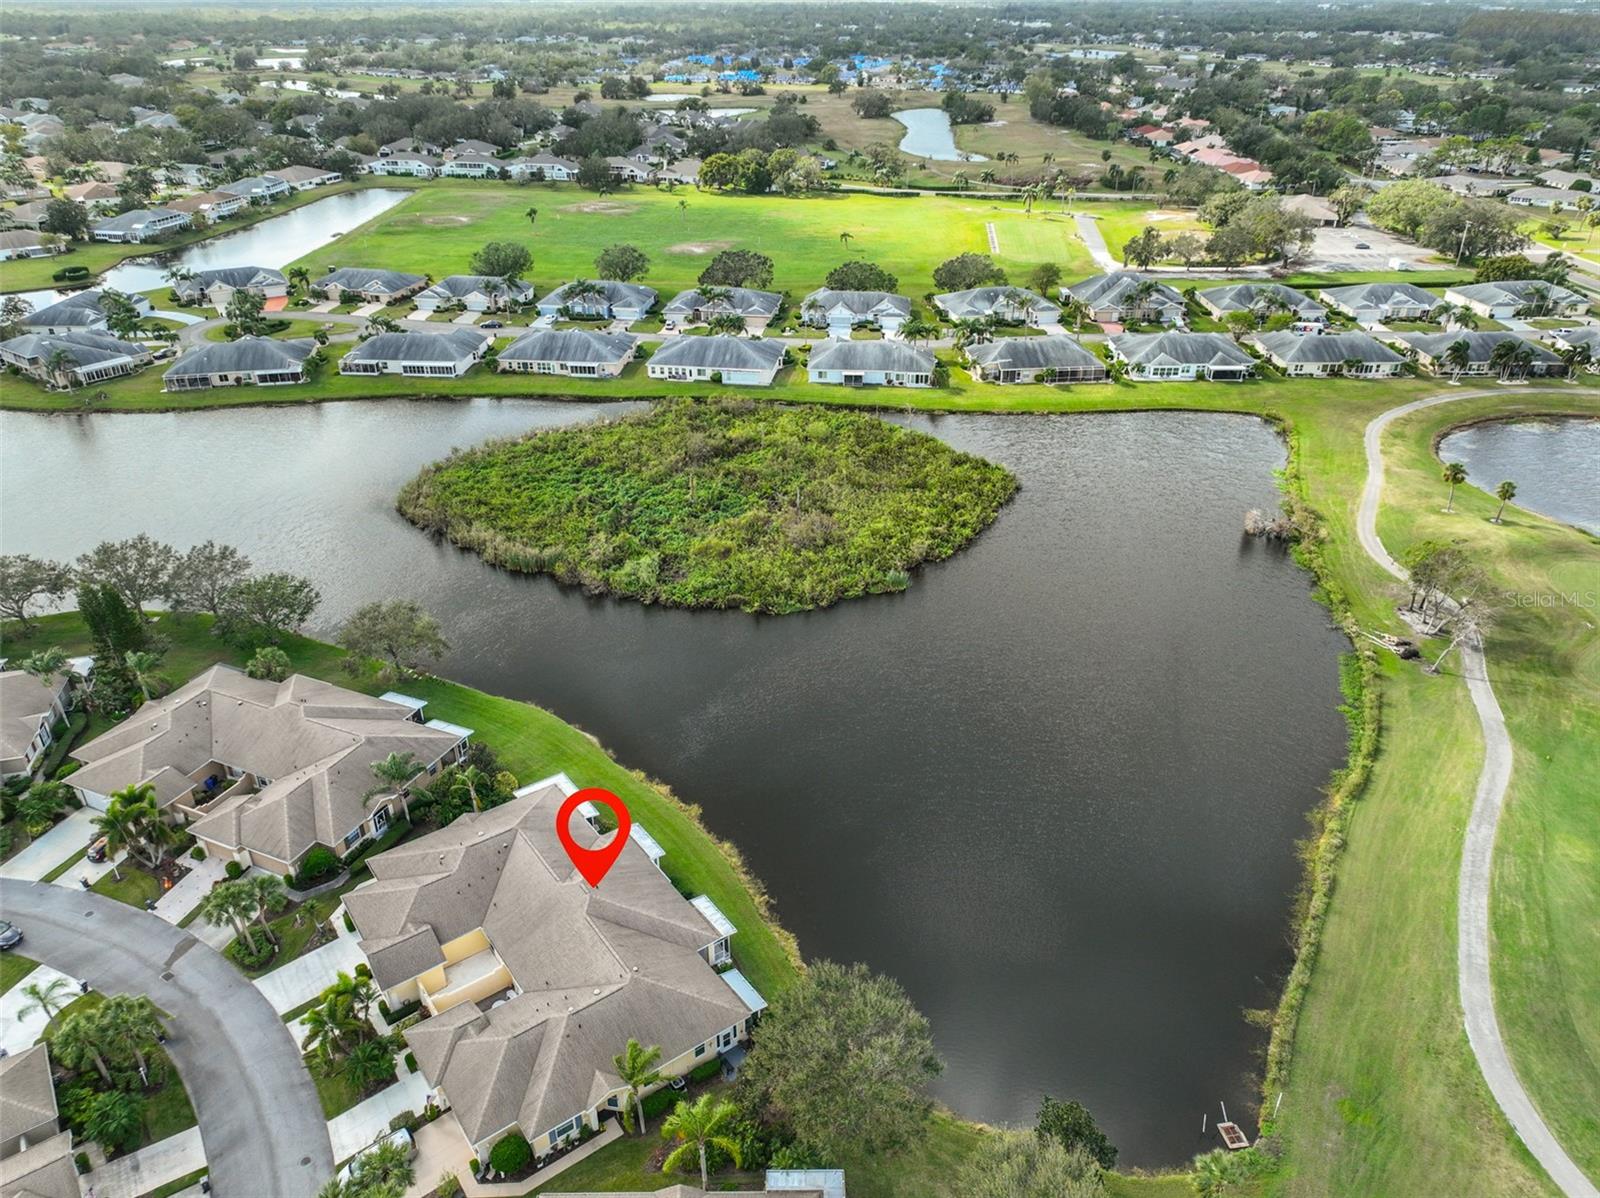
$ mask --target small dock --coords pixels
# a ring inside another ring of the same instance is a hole
[[[1240,1150],[1249,1147],[1249,1140],[1237,1124],[1230,1122],[1220,1122],[1215,1125],[1217,1133],[1222,1137],[1225,1147],[1231,1150]]]

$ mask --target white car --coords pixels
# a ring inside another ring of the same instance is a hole
[[[337,1176],[340,1182],[348,1182],[355,1166],[363,1157],[377,1148],[387,1144],[404,1145],[408,1159],[415,1159],[417,1149],[411,1131],[401,1128],[390,1133],[355,1156],[340,1170]]]

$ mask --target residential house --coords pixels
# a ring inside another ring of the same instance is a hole
[[[1255,359],[1225,334],[1186,332],[1164,332],[1143,334],[1122,334],[1111,338],[1108,343],[1113,360],[1124,363],[1131,378],[1151,381],[1203,380],[1218,381],[1236,381],[1248,378],[1254,373]]]
[[[1565,190],[1552,187],[1535,186],[1523,188],[1513,191],[1505,197],[1507,203],[1514,206],[1531,207],[1549,210],[1558,206],[1563,210],[1572,211],[1579,199],[1586,198],[1586,193]]]
[[[702,160],[698,158],[682,158],[674,160],[669,164],[657,169],[654,176],[657,183],[667,183],[688,186],[696,185],[703,166]]]
[[[630,158],[619,156],[608,156],[606,161],[613,178],[639,183],[650,183],[655,177],[654,171],[649,167]]]
[[[583,317],[632,321],[642,320],[656,303],[659,294],[653,289],[639,284],[606,280],[580,280],[557,288],[538,301],[537,308],[542,316],[559,316],[564,308],[575,315]]]
[[[1186,324],[1186,307],[1184,297],[1172,287],[1152,277],[1131,271],[1117,271],[1094,276],[1062,288],[1060,294],[1064,301],[1070,297],[1082,303],[1093,321],[1111,323],[1159,323],[1180,326]]]
[[[492,157],[500,151],[500,147],[479,139],[463,139],[443,151],[443,159],[452,160],[465,156],[484,157]]]
[[[373,268],[335,268],[311,283],[309,289],[325,298],[341,303],[353,302],[393,304],[422,290],[428,283],[427,276]]]
[[[1196,291],[1195,297],[1212,316],[1222,319],[1232,312],[1247,311],[1258,316],[1276,311],[1289,314],[1298,322],[1325,323],[1327,316],[1326,308],[1298,290],[1278,283],[1239,283]]]
[[[252,266],[241,266],[201,270],[173,281],[172,290],[181,302],[192,304],[204,302],[220,311],[225,310],[233,295],[240,290],[268,299],[288,296],[287,276],[277,269]]]
[[[547,330],[532,331],[518,338],[497,355],[496,367],[499,371],[587,377],[613,378],[619,376],[635,355],[639,339],[636,335],[585,329]]]
[[[1454,330],[1440,333],[1405,333],[1392,335],[1390,341],[1409,347],[1420,365],[1437,375],[1488,375],[1505,373],[1513,377],[1528,375],[1547,377],[1565,375],[1567,367],[1563,359],[1549,349],[1510,332],[1495,331],[1487,332]],[[1525,366],[1507,366],[1504,370],[1492,360],[1497,347],[1509,341],[1520,356],[1527,350]],[[1465,366],[1452,365],[1447,356],[1452,345],[1463,342],[1468,346]]]
[[[1340,224],[1337,215],[1331,204],[1325,198],[1309,195],[1297,194],[1284,197],[1280,205],[1285,211],[1305,217],[1318,226],[1331,227]]]
[[[72,293],[56,303],[31,313],[21,319],[19,326],[24,333],[59,334],[83,331],[100,331],[108,326],[103,304],[105,292],[99,289]],[[123,295],[141,316],[148,316],[152,309],[149,298],[136,293]]]
[[[739,287],[706,287],[682,291],[666,304],[662,311],[663,318],[686,325],[706,324],[716,317],[730,315],[740,317],[753,332],[763,331],[781,308],[783,297],[778,293]]]
[[[52,334],[25,333],[0,343],[0,361],[47,385],[81,386],[131,374],[151,361],[151,353],[144,346],[119,340],[111,335],[87,331]]]
[[[785,359],[786,350],[783,342],[724,335],[682,336],[665,342],[650,359],[647,366],[647,377],[671,381],[706,381],[728,385],[771,386]]]
[[[406,152],[398,152],[367,161],[362,168],[369,174],[389,176],[401,175],[414,177],[429,178],[437,175],[441,160],[428,155]]]
[[[133,717],[70,753],[83,764],[69,780],[87,806],[103,811],[111,793],[133,784],[150,783],[166,817],[186,824],[208,854],[281,874],[294,873],[312,847],[321,844],[342,857],[383,833],[404,811],[405,793],[380,789],[370,767],[393,753],[410,754],[421,764],[412,785],[421,784],[464,753],[472,731],[436,720],[422,723],[423,701],[392,694],[377,698],[297,673],[281,682],[253,679],[231,666],[214,665],[167,695],[140,706]]]
[[[420,312],[432,312],[447,309],[460,308],[470,312],[500,312],[534,300],[534,288],[522,280],[509,280],[495,276],[467,275],[451,275],[418,293],[415,305]]]
[[[1544,331],[1541,338],[1562,354],[1587,349],[1590,355],[1587,369],[1591,372],[1600,372],[1600,327],[1589,325]]]
[[[1362,324],[1371,324],[1397,320],[1408,321],[1426,320],[1442,301],[1439,297],[1414,284],[1382,282],[1321,289],[1317,298]]]
[[[1586,296],[1566,287],[1538,280],[1515,280],[1457,286],[1445,290],[1445,302],[1466,306],[1481,316],[1498,320],[1527,316],[1579,316],[1587,312],[1589,302]]]
[[[503,166],[511,178],[520,180],[524,178],[557,182],[567,182],[575,179],[578,171],[578,163],[551,154],[541,153],[533,156],[521,157],[504,162]]]
[[[0,232],[0,261],[24,258],[48,256],[59,251],[59,247],[46,243],[44,234],[29,230],[18,229]]]
[[[903,324],[911,319],[911,301],[905,297],[879,291],[852,291],[823,288],[806,295],[801,306],[801,318],[809,325],[826,328],[830,337],[847,339],[854,327],[877,327],[887,335],[897,333]]]
[[[932,352],[899,340],[850,340],[828,339],[814,346],[807,360],[808,379],[814,383],[853,386],[873,385],[926,387],[932,385],[936,361]]]
[[[975,380],[992,383],[1068,383],[1101,382],[1109,378],[1106,363],[1072,337],[1061,335],[1049,335],[1040,337],[1001,337],[979,344],[968,345],[965,352],[970,372]]]
[[[246,335],[229,343],[202,343],[182,356],[163,375],[164,391],[182,391],[227,386],[247,386],[292,385],[306,381],[304,361],[318,349],[313,339],[276,339]]]
[[[340,373],[350,375],[397,374],[424,377],[460,377],[481,359],[492,341],[489,335],[470,327],[453,327],[441,332],[404,332],[382,333],[359,344],[340,360]]]
[[[93,240],[108,242],[131,242],[140,243],[158,240],[163,236],[182,230],[190,225],[190,216],[186,213],[165,208],[135,209],[99,221],[90,228]]]
[[[92,212],[104,211],[109,208],[115,208],[120,204],[121,198],[116,188],[111,184],[96,180],[92,180],[63,187],[63,197],[81,204]]]
[[[1405,361],[1402,356],[1366,333],[1347,332],[1318,335],[1303,335],[1287,330],[1257,334],[1253,340],[1271,362],[1290,376],[1383,378],[1394,377],[1402,373]]]
[[[502,175],[503,162],[490,156],[473,153],[462,153],[453,158],[447,158],[438,165],[436,172],[440,177],[499,179]]]
[[[1546,170],[1538,174],[1538,181],[1548,187],[1566,190],[1579,190],[1592,193],[1596,182],[1590,175],[1562,170]]]
[[[426,1016],[402,1033],[422,1073],[452,1108],[471,1154],[484,1161],[500,1138],[518,1131],[540,1156],[619,1115],[631,1095],[612,1062],[630,1038],[660,1047],[662,1080],[682,1075],[747,1040],[751,1019],[766,1003],[735,968],[719,974],[713,963],[729,960],[728,939],[737,931],[706,895],[688,902],[631,836],[599,887],[590,887],[573,866],[553,824],[574,785],[562,775],[521,788],[514,799],[368,859],[374,879],[348,892],[344,901],[377,985],[391,1008],[419,1001]],[[565,830],[580,847],[590,848],[605,838],[575,809]]]
[[[29,229],[38,231],[47,213],[49,201],[42,199],[0,209],[0,227]]]
[[[1002,322],[1041,325],[1056,323],[1060,317],[1060,306],[1028,290],[1007,286],[987,286],[969,290],[935,295],[933,303],[951,319],[991,318]]]
[[[441,155],[441,147],[435,144],[412,138],[401,138],[381,146],[378,152],[380,157],[386,158],[406,154],[422,154],[436,158]]]
[[[0,1058],[0,1193],[9,1198],[80,1198],[81,1191],[74,1162],[71,1131],[61,1131],[48,1045],[40,1043]]]
[[[143,111],[143,115],[136,116],[135,125],[138,128],[168,130],[178,130],[182,128],[182,123],[174,114],[157,110],[147,110],[135,109],[135,113]]]
[[[251,203],[260,202],[267,202],[288,194],[292,189],[290,184],[282,178],[263,175],[250,176],[220,185],[217,190],[240,197]]]
[[[210,219],[220,219],[233,215],[245,207],[248,201],[243,197],[220,191],[209,191],[170,201],[165,205],[171,210],[191,215],[200,214]]]
[[[305,191],[339,182],[343,178],[339,172],[305,165],[291,165],[280,169],[264,172],[266,177],[280,180],[296,191]]]
[[[0,674],[0,780],[28,774],[53,742],[55,726],[66,718],[73,675],[65,673],[46,681],[22,670],[2,670]]]

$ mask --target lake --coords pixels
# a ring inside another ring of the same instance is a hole
[[[166,272],[178,264],[195,271],[228,266],[247,265],[279,269],[393,207],[414,193],[401,188],[374,188],[344,192],[315,201],[241,229],[218,235],[182,249],[126,260],[109,270],[97,285],[128,293],[142,292],[167,287]],[[22,293],[37,309],[53,302],[67,293],[50,290]]]
[[[939,161],[987,162],[987,157],[958,150],[947,114],[940,108],[922,108],[899,111],[892,114],[893,119],[905,126],[907,131],[899,143],[899,149],[904,153]]]
[[[240,545],[260,567],[310,575],[325,596],[312,631],[328,635],[358,603],[411,595],[439,616],[454,648],[440,673],[548,707],[702,808],[709,829],[737,844],[809,957],[865,962],[900,979],[931,1022],[947,1067],[936,1092],[957,1111],[985,1121],[1031,1123],[1043,1093],[1085,1101],[1133,1165],[1172,1165],[1217,1142],[1198,1131],[1220,1100],[1250,1131],[1251,1073],[1261,1041],[1239,1012],[1271,1004],[1290,961],[1284,931],[1298,871],[1292,846],[1344,746],[1336,663],[1344,643],[1310,596],[1310,579],[1278,548],[1241,538],[1244,511],[1272,508],[1284,447],[1267,425],[1248,417],[1197,413],[895,417],[1014,469],[1023,487],[992,527],[956,558],[918,573],[909,591],[785,617],[671,610],[584,596],[544,578],[506,574],[407,525],[394,511],[395,492],[421,466],[459,445],[627,409],[585,403],[489,399],[461,402],[361,402],[177,414],[61,416],[0,412],[0,547],[69,560],[98,540],[147,532],[183,547],[210,537]]]
[[[1442,440],[1437,451],[1441,460],[1465,464],[1472,485],[1492,494],[1500,481],[1511,480],[1518,486],[1513,504],[1600,535],[1600,419],[1572,418],[1482,422],[1451,433]]]

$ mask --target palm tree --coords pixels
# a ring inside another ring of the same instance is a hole
[[[104,1029],[97,1018],[98,1009],[80,1010],[70,1013],[48,1039],[52,1054],[70,1068],[79,1069],[91,1063],[108,1087],[113,1083],[106,1060],[107,1043]]]
[[[1470,366],[1471,350],[1469,342],[1463,338],[1452,342],[1446,349],[1442,358],[1443,363],[1452,369],[1452,384],[1458,382],[1460,374]]]
[[[105,1036],[113,1058],[125,1060],[131,1055],[144,1082],[149,1085],[148,1065],[144,1054],[158,1044],[165,1032],[159,1013],[149,997],[123,994],[109,997],[97,1011],[97,1021]]]
[[[1442,478],[1449,485],[1446,513],[1453,511],[1453,496],[1455,488],[1466,480],[1467,476],[1466,467],[1461,463],[1447,463],[1442,470]]]
[[[160,663],[160,656],[152,652],[131,650],[125,653],[123,664],[130,680],[140,689],[144,702],[150,702],[152,688],[159,685],[160,680],[155,671]]]
[[[72,999],[73,986],[68,978],[59,975],[47,983],[28,983],[21,987],[22,994],[30,1001],[18,1008],[17,1017],[19,1022],[37,1010],[43,1013],[47,1021],[53,1019]]]
[[[70,353],[63,348],[57,347],[50,352],[45,359],[43,366],[48,377],[58,386],[64,388],[69,388],[70,384],[66,373],[69,366],[73,364],[73,359]]]
[[[370,975],[364,974],[354,975],[340,971],[336,977],[336,981],[322,993],[325,1000],[337,1000],[346,1004],[358,1020],[365,1021],[369,1018],[371,1007],[378,999],[378,991]]]
[[[287,278],[289,282],[297,291],[304,292],[310,283],[310,272],[304,267],[293,267],[287,273]]]
[[[921,318],[913,318],[902,325],[900,331],[902,337],[914,344],[923,340],[930,340],[938,336],[940,329],[937,323]]]
[[[349,1004],[335,997],[331,998],[307,1012],[303,1020],[306,1030],[305,1044],[320,1060],[327,1062],[340,1055],[349,1041],[359,1035],[364,1025],[355,1015]]]
[[[681,217],[685,216],[689,204],[687,200],[680,198],[677,202],[677,204]]]
[[[715,333],[738,335],[746,331],[745,320],[734,312],[722,312],[711,317],[707,322],[707,327],[710,332]]]
[[[480,791],[489,789],[492,785],[491,779],[477,766],[466,765],[456,772],[450,783],[450,795],[459,798],[464,792],[476,813],[482,811]]]
[[[415,1182],[415,1167],[408,1151],[402,1144],[386,1142],[361,1155],[352,1167],[350,1183],[354,1193],[362,1195],[404,1194]]]
[[[377,1037],[365,1041],[355,1046],[345,1059],[344,1070],[347,1078],[354,1087],[363,1092],[379,1083],[394,1080],[395,1072],[394,1056],[397,1042],[391,1037]]]
[[[423,767],[412,752],[391,752],[388,756],[371,764],[370,769],[378,784],[364,797],[370,799],[378,794],[391,793],[400,799],[405,819],[409,822],[409,790],[408,783],[420,773]]]
[[[738,1167],[741,1163],[738,1144],[722,1131],[737,1115],[735,1104],[706,1093],[692,1104],[681,1100],[663,1125],[663,1137],[676,1139],[680,1143],[663,1161],[663,1173],[680,1169],[693,1153],[698,1155],[702,1190],[708,1189],[707,1146],[714,1146],[727,1154]]]
[[[95,829],[108,840],[108,853],[122,848],[152,870],[158,868],[165,855],[164,849],[176,835],[161,817],[154,789],[149,783],[134,784],[112,794],[106,810],[94,819]],[[142,849],[150,849],[148,856]]]
[[[1068,291],[1061,300],[1061,313],[1063,318],[1068,318],[1072,320],[1075,333],[1081,331],[1081,325],[1083,320],[1089,313],[1088,305],[1079,297]]]
[[[537,207],[530,206],[525,212],[525,214],[529,220],[531,225],[536,224],[538,213]]]
[[[1508,338],[1495,345],[1489,357],[1489,367],[1494,370],[1502,381],[1514,367],[1517,348],[1513,341]]]
[[[254,908],[254,922],[259,925],[272,943],[277,944],[277,939],[274,935],[266,918],[269,913],[281,910],[288,902],[286,886],[282,878],[275,874],[265,872],[238,879]]]
[[[255,908],[254,899],[241,880],[216,884],[198,906],[199,915],[211,926],[232,925],[238,938],[244,941],[251,956],[256,956],[259,950],[251,924]]]
[[[1583,368],[1587,367],[1594,361],[1593,352],[1590,346],[1586,344],[1577,344],[1564,351],[1560,355],[1565,363],[1568,371],[1574,380]]]
[[[135,1142],[143,1125],[144,1105],[138,1095],[118,1090],[111,1090],[94,1097],[87,1110],[84,1126],[85,1135],[99,1144],[108,1154]]]
[[[1507,480],[1501,482],[1497,487],[1495,493],[1500,505],[1493,519],[1494,523],[1501,524],[1504,509],[1507,503],[1514,498],[1517,492],[1516,484],[1512,481]]]
[[[65,670],[68,660],[66,653],[57,646],[34,651],[19,664],[22,670],[38,679],[43,683],[48,683]]]
[[[616,1074],[629,1089],[629,1103],[624,1105],[622,1118],[625,1130],[631,1133],[633,1129],[633,1109],[636,1108],[640,1135],[646,1133],[641,1094],[642,1090],[661,1081],[662,1076],[656,1067],[661,1057],[661,1050],[658,1045],[645,1048],[635,1039],[630,1038],[623,1053],[613,1057]]]
[[[847,250],[850,242],[855,236],[847,231],[842,231],[839,235],[839,240],[842,246]]]

